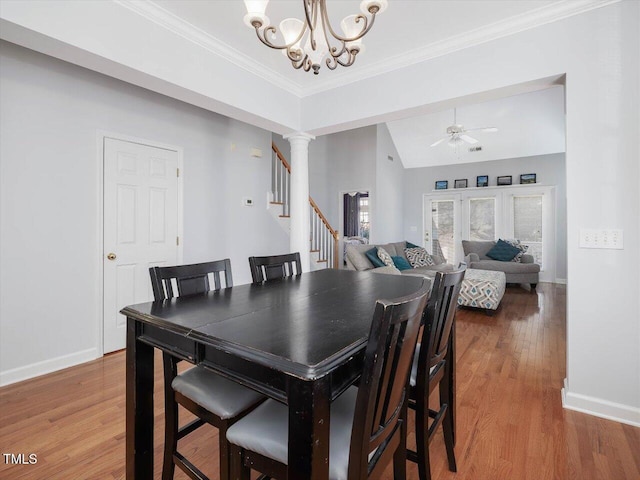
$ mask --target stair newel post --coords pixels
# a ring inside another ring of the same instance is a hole
[[[309,230],[309,211],[308,207],[309,199],[309,142],[316,137],[300,132],[286,135],[283,137],[291,143],[291,163],[290,184],[288,189],[290,224],[290,252],[300,252],[303,273],[310,271]]]

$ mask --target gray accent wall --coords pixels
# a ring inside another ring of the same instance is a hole
[[[451,190],[456,179],[467,179],[469,187],[476,187],[476,176],[489,175],[489,186],[495,186],[497,176],[512,175],[513,184],[518,184],[520,174],[536,173],[538,185],[556,186],[556,277],[560,280],[567,280],[567,247],[566,186],[565,153],[554,154],[493,161],[409,169],[404,170],[404,231],[406,239],[412,243],[421,244],[422,226],[423,195],[434,191],[436,180],[447,180]]]

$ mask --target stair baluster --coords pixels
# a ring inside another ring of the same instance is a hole
[[[317,263],[324,263],[327,268],[339,268],[337,251],[338,247],[339,233],[331,227],[327,220],[311,197],[309,197],[310,209],[310,251],[317,253]],[[282,213],[279,217],[290,217],[290,176],[291,170],[290,166],[276,145],[272,143],[272,203],[282,205]]]

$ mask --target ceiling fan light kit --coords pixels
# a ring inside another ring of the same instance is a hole
[[[434,147],[447,140],[448,140],[447,145],[454,148],[464,145],[466,143],[473,145],[480,142],[475,138],[466,134],[466,132],[473,131],[480,131],[489,133],[498,131],[497,127],[482,127],[469,129],[465,129],[462,124],[458,124],[456,120],[457,112],[454,107],[454,122],[446,130],[447,136],[438,140],[429,146]]]
[[[280,50],[291,62],[293,67],[318,74],[323,63],[332,71],[339,65],[347,67],[353,65],[358,54],[364,51],[362,39],[373,26],[376,16],[385,11],[388,5],[388,0],[363,0],[360,5],[361,13],[345,17],[341,22],[342,33],[337,33],[331,25],[327,11],[327,0],[303,0],[304,20],[289,18],[282,21],[278,27],[271,25],[265,11],[269,0],[244,0],[247,11],[243,23],[254,29],[259,40],[268,47]]]

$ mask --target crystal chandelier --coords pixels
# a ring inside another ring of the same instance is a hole
[[[279,23],[279,27],[269,25],[269,18],[264,14],[269,0],[244,0],[248,14],[243,18],[246,25],[255,29],[257,36],[261,42],[271,48],[282,50],[283,54],[288,57],[294,68],[306,71],[313,70],[314,74],[318,74],[323,60],[329,69],[334,70],[338,65],[351,66],[355,61],[357,54],[365,50],[361,40],[369,31],[373,25],[377,14],[382,13],[388,6],[387,0],[363,0],[360,5],[361,14],[346,16],[341,23],[343,35],[336,33],[329,20],[327,12],[326,0],[302,0],[305,16],[304,21],[294,18],[288,18]],[[277,44],[279,31],[283,43]]]

